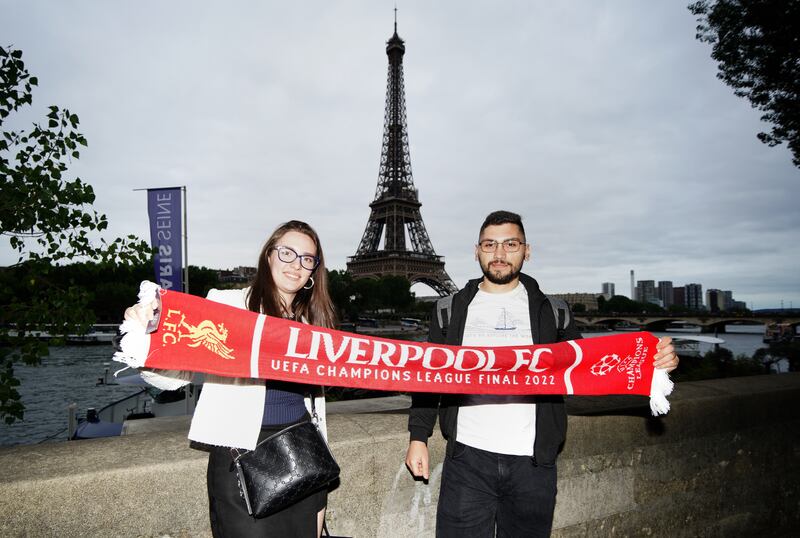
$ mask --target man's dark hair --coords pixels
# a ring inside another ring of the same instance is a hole
[[[479,235],[489,226],[493,226],[505,224],[513,224],[517,225],[524,236],[525,236],[525,232],[521,216],[512,212],[503,210],[499,210],[491,213],[486,217],[480,229]]]

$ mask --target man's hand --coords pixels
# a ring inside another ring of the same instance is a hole
[[[429,478],[429,454],[427,445],[423,442],[419,441],[410,441],[405,462],[407,467],[415,477],[421,477],[428,481]]]
[[[657,352],[654,358],[654,364],[655,368],[666,369],[669,373],[679,365],[679,359],[672,344],[672,340],[671,337],[662,337],[657,344]]]

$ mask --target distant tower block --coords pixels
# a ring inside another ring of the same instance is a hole
[[[638,300],[635,289],[634,280],[634,270],[630,270],[630,284],[631,294],[630,298],[634,301]]]
[[[404,41],[397,35],[397,24],[395,19],[394,34],[387,43],[386,51],[389,61],[383,140],[378,182],[374,200],[370,205],[371,211],[364,233],[355,255],[348,258],[347,269],[354,278],[370,277],[375,278],[387,275],[402,275],[413,283],[421,282],[429,286],[442,296],[456,292],[458,288],[445,271],[444,258],[435,253],[421,216],[417,190],[414,185],[411,167],[407,129],[403,71]]]
[[[615,294],[615,283],[606,282],[602,284],[602,295],[606,300],[610,300]]]

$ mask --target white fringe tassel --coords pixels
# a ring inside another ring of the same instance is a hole
[[[146,328],[136,321],[124,320],[120,327],[120,332],[124,335],[119,343],[121,350],[114,354],[114,359],[127,365],[134,368],[139,368],[143,367],[149,352],[149,339],[147,335]],[[152,282],[148,281],[144,281],[140,284],[139,299],[138,304],[148,304],[158,297],[159,286]]]
[[[666,414],[670,409],[670,404],[666,397],[672,393],[674,387],[674,383],[670,379],[665,369],[654,369],[651,386],[650,403],[651,413],[655,416]]]

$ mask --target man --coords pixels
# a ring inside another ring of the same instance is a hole
[[[420,395],[414,396],[409,416],[410,441],[405,463],[414,476],[429,479],[429,461],[427,439],[432,435],[438,414],[447,445],[438,505],[436,533],[439,538],[494,537],[515,537],[550,536],[556,496],[556,458],[566,434],[567,417],[562,396]],[[429,337],[431,343],[477,346],[500,346],[542,344],[582,338],[572,320],[564,327],[559,327],[554,310],[534,279],[520,272],[524,262],[529,260],[531,252],[520,215],[506,211],[495,211],[487,216],[481,228],[474,254],[485,276],[471,281],[453,297],[448,320],[441,324],[438,310],[432,314]],[[670,371],[678,365],[678,359],[668,337],[659,341],[654,366]]]

